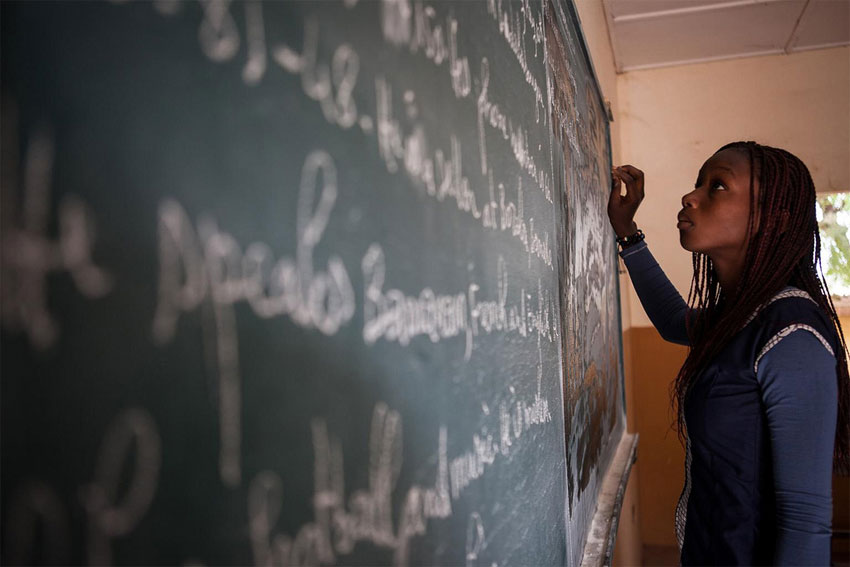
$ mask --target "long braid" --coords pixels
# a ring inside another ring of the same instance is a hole
[[[832,322],[840,343],[839,352],[835,353],[838,384],[838,419],[835,441],[834,462],[836,471],[850,473],[850,378],[848,374],[846,342],[826,284],[818,272],[822,273],[820,258],[820,240],[815,214],[815,188],[808,170],[800,160],[786,151],[750,142],[737,142],[721,147],[718,152],[730,148],[747,153],[750,164],[750,211],[748,225],[750,237],[737,293],[731,296],[721,289],[711,259],[705,254],[693,253],[694,276],[692,280],[688,301],[692,309],[688,327],[691,349],[672,387],[672,395],[677,406],[677,422],[680,438],[685,432],[684,407],[691,386],[706,367],[747,323],[751,315],[787,285],[793,285],[807,292]],[[756,198],[755,178],[759,179],[760,190]]]

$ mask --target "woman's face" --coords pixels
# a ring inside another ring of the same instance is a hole
[[[678,216],[681,247],[689,251],[708,254],[713,261],[743,259],[749,238],[747,233],[750,205],[749,187],[750,179],[749,160],[745,153],[734,149],[726,149],[715,154],[705,162],[698,174],[694,190],[683,196],[682,201],[683,207]],[[758,179],[754,186],[756,195],[758,195]]]

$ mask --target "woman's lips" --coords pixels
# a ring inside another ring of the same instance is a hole
[[[689,218],[684,212],[680,212],[677,218],[677,228],[680,230],[686,229],[692,227],[693,225],[692,221]]]

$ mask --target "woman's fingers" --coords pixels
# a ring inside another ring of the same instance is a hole
[[[633,219],[640,202],[638,184],[642,185],[642,178],[636,175],[641,173],[633,167],[630,171],[622,167],[612,168],[611,191],[608,204],[608,217],[615,232],[620,238],[634,233],[637,229]],[[626,186],[626,194],[622,196],[621,191],[624,182]]]
[[[622,195],[623,182],[622,178],[616,173],[618,172],[612,170],[612,175],[611,192],[609,196],[609,207],[621,207],[628,203],[628,187],[626,187],[626,195]]]
[[[627,187],[627,193],[630,193],[629,197],[641,201],[644,196],[644,175],[642,171],[635,167],[627,164],[616,168],[619,175],[624,181]]]
[[[611,185],[612,195],[615,194],[620,197],[620,190],[622,186],[621,178],[618,175],[615,169],[612,168],[612,174]]]
[[[631,202],[641,202],[644,196],[644,180],[642,171],[630,165],[625,165],[614,168],[611,174],[622,180],[626,186],[626,193],[625,200]]]
[[[626,190],[625,195],[622,195],[619,190],[617,194],[620,198],[621,202],[626,202],[630,201],[634,198],[635,190],[634,186],[635,182],[631,176],[620,168],[615,168],[613,175],[617,181],[617,187],[620,188],[624,183]]]

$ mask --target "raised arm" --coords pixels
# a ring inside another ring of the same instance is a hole
[[[676,344],[689,345],[686,322],[690,309],[654,258],[645,242],[641,242],[623,250],[620,254],[624,260],[634,287],[645,311],[663,339]]]
[[[668,341],[685,345],[689,344],[686,325],[689,309],[686,303],[667,277],[650,252],[645,242],[639,242],[628,247],[621,252],[632,282],[643,306],[653,324],[663,338]],[[644,179],[643,172],[629,164],[612,170],[612,189],[609,197],[608,210],[609,219],[618,237],[624,238],[637,232],[634,216],[644,196]],[[621,194],[623,182],[626,188],[625,195]]]

